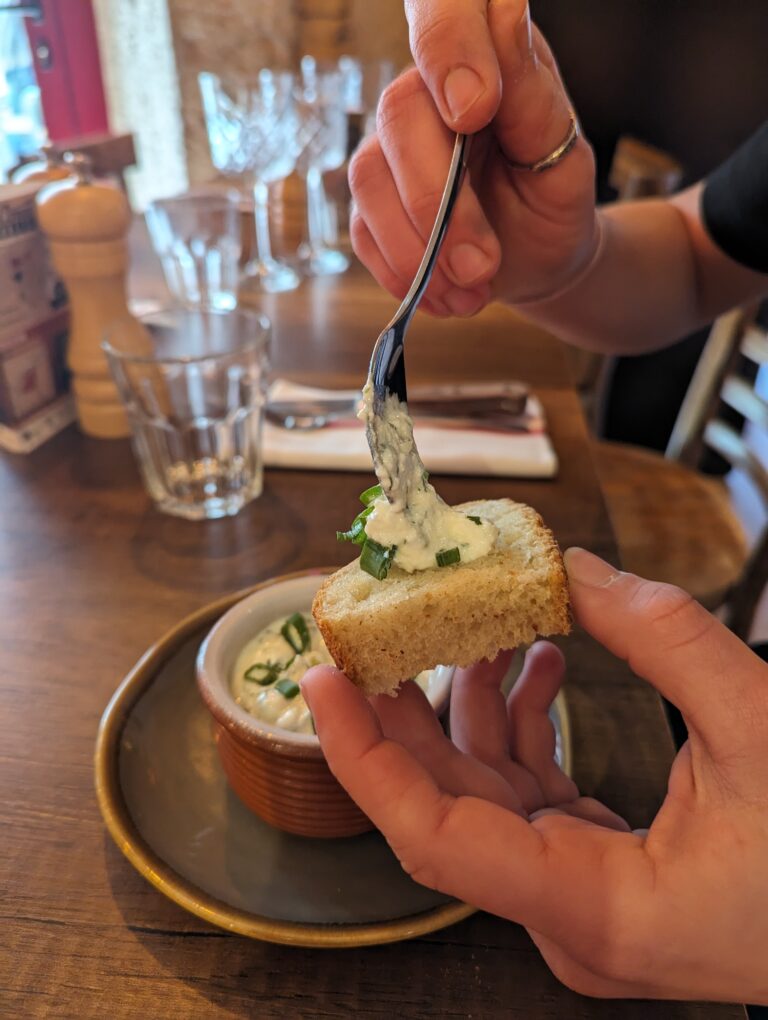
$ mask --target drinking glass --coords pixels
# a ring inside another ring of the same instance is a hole
[[[291,290],[298,286],[300,279],[295,270],[285,262],[273,257],[270,236],[268,202],[268,185],[289,175],[294,168],[296,152],[295,143],[296,126],[293,96],[294,78],[290,73],[261,69],[253,80],[238,80],[228,89],[217,76],[209,72],[200,72],[198,79],[201,92],[213,165],[224,174],[245,177],[253,190],[256,239],[256,258],[247,264],[244,271],[256,287],[267,292]]]
[[[149,342],[137,352],[135,320],[114,324],[102,345],[131,424],[133,447],[147,491],[161,512],[193,520],[233,515],[262,492],[262,427],[267,385],[270,326],[267,318],[243,308],[231,311],[173,308],[139,318]]]
[[[225,191],[192,193],[153,202],[146,211],[145,216],[154,247],[160,258],[166,282],[173,297],[184,306],[230,310],[236,306],[240,256],[242,248],[239,211],[240,197],[238,191]]]
[[[305,180],[307,195],[307,235],[299,250],[299,257],[306,272],[311,275],[327,275],[343,272],[350,264],[344,253],[330,246],[327,239],[332,232],[332,213],[324,190],[322,176],[323,172],[341,167],[346,159],[347,133],[347,117],[343,102],[344,78],[338,71],[319,71],[313,57],[303,57],[301,63],[301,79],[296,88],[295,99],[297,123],[297,151],[296,169]]]
[[[343,78],[343,102],[354,128],[352,132],[356,137],[351,140],[350,149],[354,148],[359,141],[375,129],[376,112],[379,100],[384,90],[395,78],[395,66],[390,60],[380,60],[365,62],[348,55],[339,57],[338,66]]]

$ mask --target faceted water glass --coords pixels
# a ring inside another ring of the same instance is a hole
[[[153,245],[160,259],[168,288],[175,299],[185,306],[229,310],[236,306],[241,251],[240,196],[234,191],[193,193],[153,202],[147,210],[145,216]]]
[[[263,316],[248,310],[221,311],[172,308],[140,318],[146,342],[137,350],[135,320],[115,324],[102,344],[131,425],[133,447],[147,491],[160,511],[193,520],[234,515],[263,491],[262,429],[267,387],[270,325]]]

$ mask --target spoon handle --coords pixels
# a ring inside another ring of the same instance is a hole
[[[457,134],[445,186],[432,231],[426,246],[425,252],[410,288],[387,328],[397,324],[406,324],[414,313],[431,277],[435,265],[450,221],[451,214],[460,192],[471,144],[470,135]]]

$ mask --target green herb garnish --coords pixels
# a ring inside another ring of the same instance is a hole
[[[356,544],[363,544],[365,538],[364,521],[356,517],[348,531],[337,531],[336,534],[337,541],[343,541],[352,542]]]
[[[386,547],[370,539],[365,539],[360,558],[360,568],[378,580],[382,580],[387,576],[396,551],[396,546]]]
[[[436,558],[437,566],[442,567],[448,566],[460,562],[460,552],[458,546],[451,549],[441,551],[436,554]]]
[[[467,515],[468,519],[472,521],[477,525],[482,525],[483,521],[479,516],[471,515]]]
[[[244,674],[244,679],[248,681],[257,683],[261,686],[266,686],[272,684],[286,667],[279,663],[268,662],[266,663],[254,663]]]
[[[360,494],[359,498],[362,503],[367,507],[378,497],[382,495],[383,491],[380,484],[377,484],[370,487]]]
[[[275,683],[275,689],[279,691],[287,699],[292,699],[298,695],[300,691],[299,685],[292,680],[284,678]]]
[[[362,546],[360,557],[360,568],[379,580],[383,580],[387,575],[397,547],[387,548],[368,538],[365,529],[366,520],[374,509],[373,502],[384,493],[379,483],[370,487],[360,494],[359,498],[365,507],[355,518],[347,531],[337,531],[336,536],[338,541],[348,541]],[[427,476],[425,471],[424,481],[426,485]]]
[[[359,513],[353,521],[349,530],[344,532],[338,531],[336,533],[337,540],[342,541],[351,541],[361,546],[365,541],[365,521],[374,509],[373,505],[368,505]]]
[[[281,634],[297,655],[301,654],[309,648],[311,641],[309,631],[305,620],[303,614],[297,612],[292,615],[283,625],[280,630]]]

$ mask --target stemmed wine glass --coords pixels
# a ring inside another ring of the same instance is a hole
[[[299,257],[306,272],[311,275],[328,275],[342,272],[350,265],[346,254],[328,245],[328,201],[325,194],[322,177],[323,172],[341,167],[346,159],[347,135],[347,116],[343,101],[343,76],[337,71],[319,71],[313,57],[304,57],[301,62],[301,76],[295,88],[295,105],[297,121],[297,171],[305,179],[307,198],[307,236],[299,249]]]
[[[297,288],[301,278],[289,264],[272,256],[268,204],[268,184],[283,179],[293,171],[296,157],[296,120],[294,104],[294,75],[262,68],[253,80],[238,80],[231,88],[226,88],[217,75],[203,71],[198,76],[213,164],[223,174],[244,177],[249,181],[253,191],[256,240],[256,257],[245,266],[245,274],[260,289],[269,293]]]
[[[343,98],[345,109],[355,125],[353,144],[375,130],[376,113],[379,100],[384,90],[395,78],[395,66],[390,60],[362,62],[357,58],[347,55],[339,57],[338,67],[344,81]]]

